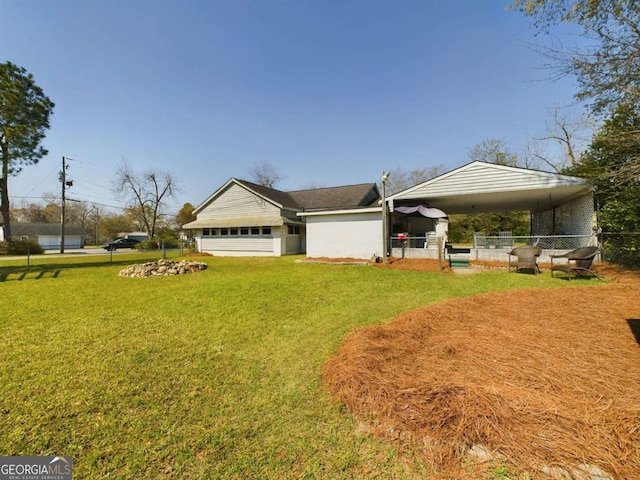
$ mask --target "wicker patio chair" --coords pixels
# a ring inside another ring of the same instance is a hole
[[[509,253],[509,274],[514,267],[516,272],[518,272],[522,269],[526,269],[533,270],[534,274],[541,273],[540,269],[537,263],[537,258],[541,255],[542,251],[540,247],[532,245],[526,245],[513,248]]]
[[[564,272],[571,281],[572,275],[576,277],[594,277],[600,278],[591,268],[594,259],[598,252],[598,246],[592,246],[588,247],[582,247],[568,252],[562,255],[551,255],[551,276],[556,271]],[[554,265],[554,260],[565,259],[565,262]]]

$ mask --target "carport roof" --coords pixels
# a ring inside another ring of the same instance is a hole
[[[388,197],[392,210],[394,205],[407,205],[417,202],[427,203],[431,207],[439,208],[448,214],[511,211],[540,211],[590,193],[592,189],[587,180],[581,178],[540,171],[476,161]]]

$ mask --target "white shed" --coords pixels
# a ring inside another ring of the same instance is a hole
[[[368,208],[318,211],[297,213],[306,219],[307,239],[307,256],[313,258],[345,258],[368,259],[375,257],[382,257],[383,247],[383,237],[381,216],[382,212],[382,207],[372,207]]]

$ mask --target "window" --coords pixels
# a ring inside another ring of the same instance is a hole
[[[220,231],[220,235],[224,236],[229,235],[229,230],[226,228],[221,228]]]
[[[230,231],[230,235],[238,235],[238,228],[231,228]]]
[[[262,227],[262,234],[265,235],[271,235],[271,226],[266,226]]]
[[[203,228],[203,236],[209,236],[210,234],[210,229],[208,228]]]
[[[259,235],[260,233],[260,227],[251,227],[251,235]]]
[[[298,225],[288,225],[288,234],[291,235],[299,235],[300,233],[300,226]]]
[[[248,235],[249,233],[249,228],[247,227],[241,227],[240,230],[240,235]]]

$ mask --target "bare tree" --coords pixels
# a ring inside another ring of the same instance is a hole
[[[527,150],[527,157],[538,161],[556,172],[568,167],[574,167],[579,163],[581,152],[585,150],[595,130],[595,124],[588,115],[578,118],[574,115],[555,109],[550,114],[551,120],[546,123],[546,132],[540,136],[534,137]]]
[[[488,138],[483,140],[471,149],[470,149],[468,154],[471,161],[479,161],[501,165],[512,166],[519,166],[519,162],[518,155],[512,152],[506,142],[502,140],[493,138]]]
[[[276,188],[277,184],[285,178],[273,165],[267,162],[263,162],[253,166],[250,170],[250,174],[253,182],[268,188]]]
[[[391,170],[386,184],[386,188],[390,195],[414,186],[440,175],[446,171],[446,167],[443,163],[422,169],[416,169],[409,171],[407,171],[401,168],[396,168]]]
[[[634,124],[613,129],[609,128],[610,124],[629,120],[629,111],[634,113],[640,103],[640,5],[638,0],[513,0],[512,7],[530,17],[539,33],[549,33],[554,26],[563,23],[577,27],[578,34],[587,41],[572,48],[561,47],[542,49],[552,61],[550,67],[561,76],[574,76],[578,84],[577,100],[590,102],[591,112],[605,119],[604,126],[593,139],[590,150],[598,143],[606,140],[609,150],[625,152],[627,161],[611,170],[603,169],[604,174],[611,174],[611,182],[601,183],[601,187],[621,180],[627,184],[637,185],[638,172],[640,172],[640,151],[636,148],[640,143],[640,129]],[[610,135],[603,140],[602,135]]]
[[[151,238],[155,236],[157,224],[163,215],[161,211],[165,201],[174,197],[178,190],[176,179],[170,173],[148,170],[142,173],[135,172],[127,161],[123,159],[117,170],[113,185],[114,191],[129,204],[127,208]]]
[[[578,80],[579,90],[576,96],[580,100],[590,100],[592,109],[596,113],[611,114],[619,104],[636,105],[640,100],[640,70],[638,66],[638,47],[640,43],[640,9],[636,0],[513,0],[512,8],[530,17],[540,33],[548,33],[552,27],[562,23],[576,26],[580,29],[578,34],[587,40],[588,46],[549,48],[544,50],[552,62],[551,66],[558,74],[574,76]]]

